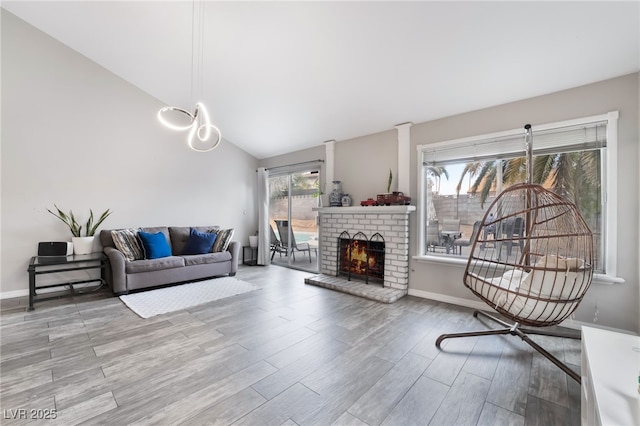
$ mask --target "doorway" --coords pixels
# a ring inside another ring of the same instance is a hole
[[[271,228],[271,263],[279,265],[316,273],[319,271],[318,251],[318,212],[311,210],[319,205],[319,189],[320,177],[319,168],[310,170],[270,174],[269,179],[270,198],[269,203],[269,221]]]

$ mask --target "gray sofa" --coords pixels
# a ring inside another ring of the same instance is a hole
[[[116,248],[112,237],[111,230],[101,230],[100,239],[104,252],[109,259],[110,266],[105,273],[105,278],[112,290],[117,295],[126,294],[130,291],[169,284],[178,283],[225,275],[234,276],[237,271],[240,252],[240,242],[230,241],[227,251],[193,255],[182,255],[183,250],[189,238],[190,232],[190,227],[148,227],[139,229],[149,233],[163,232],[171,248],[172,255],[157,259],[127,260],[122,252]],[[192,227],[201,232],[206,232],[217,227],[209,226]]]

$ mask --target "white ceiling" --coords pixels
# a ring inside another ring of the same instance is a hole
[[[197,100],[203,100],[225,139],[257,157],[264,158],[314,146],[331,139],[341,140],[391,129],[396,124],[409,121],[417,123],[570,88],[640,71],[640,2],[274,2],[205,2],[203,87],[191,96],[192,1],[95,2],[91,1],[58,2],[4,1],[2,7],[169,105],[188,108]]]

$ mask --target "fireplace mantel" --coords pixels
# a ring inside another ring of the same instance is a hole
[[[341,207],[324,207],[314,208],[311,210],[323,213],[331,213],[354,214],[369,213],[373,214],[396,213],[405,213],[407,214],[416,210],[416,207],[411,205],[394,205],[392,206],[363,206]]]

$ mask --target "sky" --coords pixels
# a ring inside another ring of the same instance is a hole
[[[440,195],[456,195],[456,187],[460,178],[460,176],[466,164],[459,163],[461,164],[450,164],[446,166],[447,171],[449,174],[449,178],[448,180],[443,176],[440,182]],[[464,195],[467,191],[469,186],[469,179],[467,175],[463,181],[460,193]]]

